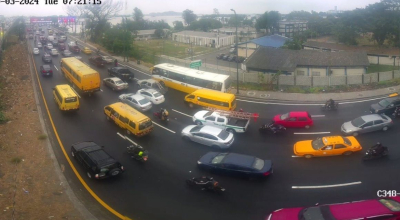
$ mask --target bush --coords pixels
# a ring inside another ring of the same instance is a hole
[[[47,139],[47,135],[46,134],[42,134],[38,136],[39,141],[40,140],[44,140]]]
[[[8,120],[5,116],[1,110],[0,113],[0,124],[3,124],[7,122]]]
[[[22,159],[18,157],[15,157],[11,159],[11,162],[17,164],[19,164],[22,160]]]

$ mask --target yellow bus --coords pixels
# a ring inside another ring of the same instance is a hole
[[[194,107],[195,105],[205,107],[211,107],[223,110],[228,110],[232,111],[235,110],[236,106],[236,98],[234,94],[224,93],[216,91],[205,89],[201,89],[185,96],[184,101],[187,104],[191,107]]]
[[[96,71],[76,58],[74,57],[69,57],[67,58],[62,58],[60,65],[61,71],[66,79],[71,83],[73,88],[79,92],[91,95],[92,93],[100,91],[100,74]]]
[[[60,110],[65,111],[74,111],[79,110],[79,99],[77,95],[72,89],[69,85],[65,84],[61,85],[57,85],[53,90],[54,100],[55,100]]]
[[[161,85],[169,87],[186,93],[191,93],[199,89],[209,89],[218,91],[222,92],[226,92],[230,85],[230,76],[227,75],[208,72],[198,70],[179,66],[167,63],[163,63],[154,66],[151,70],[153,79],[159,81]]]

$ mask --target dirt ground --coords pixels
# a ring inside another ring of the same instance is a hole
[[[71,219],[78,220],[83,219],[66,195],[64,186],[60,181],[56,174],[52,159],[50,157],[46,144],[47,136],[41,128],[35,100],[26,48],[24,44],[20,44],[9,47],[6,51],[3,57],[3,64],[0,70],[0,103],[8,121],[0,126],[0,207],[2,211],[0,215],[0,219],[8,220],[15,219],[26,219],[30,220],[49,219]]]

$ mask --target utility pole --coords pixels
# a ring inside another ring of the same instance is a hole
[[[233,9],[230,10],[233,11],[235,15],[236,32],[236,39],[235,43],[236,42],[235,46],[236,50],[236,59],[238,59],[238,32],[237,34],[238,23],[236,11]],[[237,75],[237,90],[236,94],[239,94],[239,80],[238,65],[239,65],[237,61],[236,63]]]

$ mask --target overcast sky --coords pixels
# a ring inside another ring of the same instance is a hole
[[[217,8],[221,14],[231,14],[230,8],[235,9],[238,14],[261,14],[267,11],[275,10],[285,14],[295,10],[302,10],[309,11],[313,10],[318,12],[332,10],[337,6],[337,10],[351,10],[357,8],[363,8],[368,5],[378,2],[380,0],[127,0],[127,9],[123,9],[119,14],[131,14],[134,7],[138,7],[145,14],[156,12],[161,12],[170,11],[181,12],[187,9],[191,10],[196,14],[209,14],[213,13],[213,9]],[[4,1],[0,1],[0,15],[11,16],[17,15],[36,16],[59,15],[66,14],[64,9],[63,0],[59,0],[59,5],[45,5],[45,0],[39,0],[39,5],[35,5],[31,6],[15,4],[16,5],[6,5]],[[102,0],[102,2],[110,0]],[[125,0],[122,0],[125,4]]]

